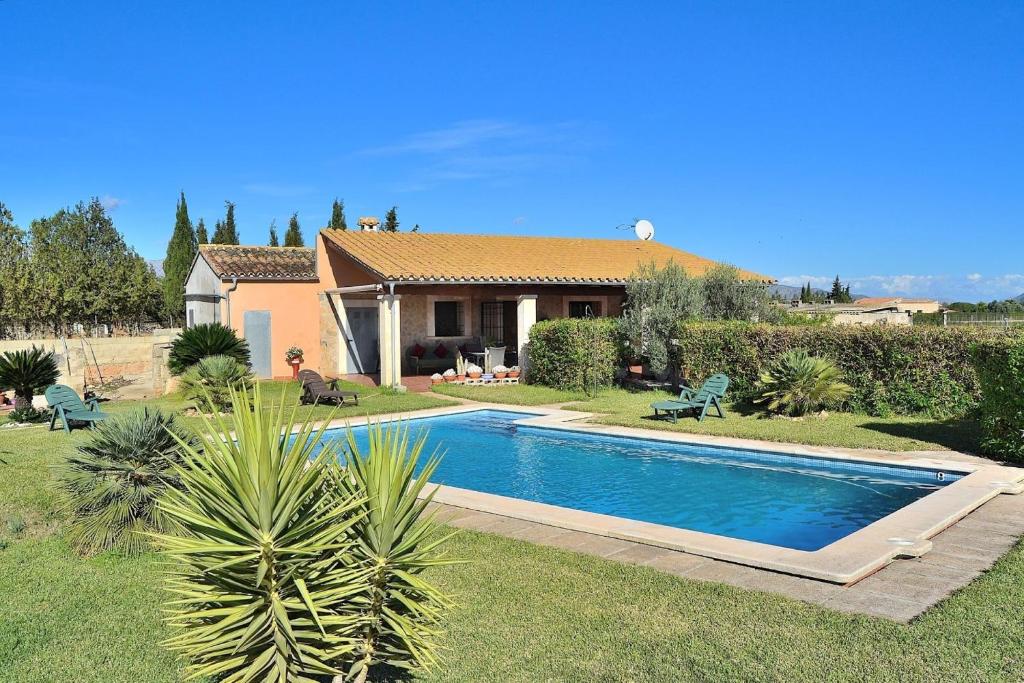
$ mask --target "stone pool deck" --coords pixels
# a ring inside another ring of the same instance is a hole
[[[845,612],[856,613],[903,622],[908,622],[984,573],[1024,535],[1024,495],[999,495],[933,538],[933,549],[920,558],[896,560],[856,584],[844,586],[731,563],[673,550],[452,506],[435,504],[439,520],[455,527],[499,535],[630,564],[644,566],[689,579],[709,581],[778,594]]]

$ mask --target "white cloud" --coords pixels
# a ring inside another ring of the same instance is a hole
[[[897,274],[893,275],[869,275],[842,279],[856,294],[932,298],[947,301],[984,301],[1013,297],[1024,293],[1024,274],[983,275],[977,272],[964,275],[950,275],[946,274],[926,275]],[[825,289],[830,287],[835,276],[809,275],[779,277],[779,283],[798,287],[809,282],[815,287]]]
[[[100,204],[108,211],[114,211],[126,202],[124,199],[115,197],[110,195],[105,195],[100,198]]]
[[[512,224],[515,225],[520,225],[524,224],[527,220],[528,219],[524,216],[517,216],[512,220]]]

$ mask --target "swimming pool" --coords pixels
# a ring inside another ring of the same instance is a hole
[[[489,409],[407,420],[414,434],[428,429],[428,452],[439,446],[445,455],[432,480],[443,485],[803,551],[817,551],[962,478],[962,474],[917,468],[636,438],[598,435],[548,427],[514,424],[536,414]],[[366,446],[366,426],[353,427],[358,444]],[[327,438],[345,438],[345,429],[327,431]]]

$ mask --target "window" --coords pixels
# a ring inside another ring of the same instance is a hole
[[[599,305],[597,301],[569,301],[569,318],[579,318],[596,317],[600,315]]]
[[[464,336],[464,314],[462,301],[435,301],[434,306],[434,336],[443,337],[455,337]]]

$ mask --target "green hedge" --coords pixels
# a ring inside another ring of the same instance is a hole
[[[558,319],[536,323],[531,330],[527,350],[529,362],[528,381],[561,389],[578,391],[611,384],[619,361],[620,350],[617,340],[617,320],[608,318],[591,319]]]
[[[676,361],[687,381],[697,383],[715,372],[727,373],[733,381],[730,391],[732,398],[749,399],[755,394],[755,385],[760,372],[788,349],[804,348],[813,354],[830,358],[844,371],[845,379],[855,390],[849,406],[854,410],[876,415],[928,413],[937,417],[962,416],[976,407],[981,396],[979,381],[972,362],[971,348],[980,341],[1007,337],[1006,332],[955,328],[902,326],[780,326],[744,323],[681,323],[677,331]]]
[[[973,350],[974,363],[981,386],[980,418],[983,432],[982,449],[988,454],[1001,459],[1016,462],[1024,462],[1024,339],[1002,338],[984,341],[976,345]]]

